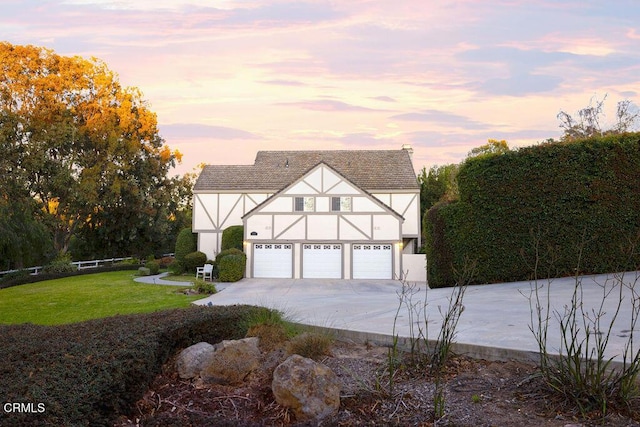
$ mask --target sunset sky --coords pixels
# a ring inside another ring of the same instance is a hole
[[[251,164],[258,150],[299,149],[400,149],[403,144],[413,145],[415,169],[460,162],[470,150],[492,139],[506,139],[512,147],[532,144],[561,134],[556,116],[561,109],[572,113],[607,95],[605,124],[614,122],[616,102],[628,99],[640,105],[640,0],[541,0],[464,0],[460,1],[402,0],[279,1],[275,0],[134,0],[3,0],[0,4],[0,40],[47,47],[62,55],[101,58],[119,77],[122,84],[139,88],[157,116],[162,135],[172,149],[177,149],[185,155],[177,173],[189,172],[198,164]]]

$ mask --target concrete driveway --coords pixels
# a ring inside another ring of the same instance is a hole
[[[264,306],[282,311],[289,319],[298,323],[337,330],[341,337],[390,345],[394,334],[407,338],[428,334],[428,339],[436,339],[442,323],[442,314],[448,309],[454,288],[428,289],[425,283],[409,283],[410,288],[398,281],[379,280],[281,279],[245,279],[227,286],[223,291],[194,303],[202,305],[223,305],[244,304]],[[535,298],[531,307],[529,297],[536,284],[527,282],[471,286],[466,289],[463,301],[464,308],[457,327],[456,352],[491,359],[537,359],[538,347],[530,328],[535,307]],[[584,276],[579,279],[582,285],[582,300],[585,313],[593,317],[593,310],[602,313],[600,329],[605,335],[615,312],[619,296],[624,300],[609,336],[608,356],[620,361],[631,330],[632,315],[631,302],[632,286],[639,280],[640,272],[630,272],[623,277],[611,275]],[[547,351],[556,354],[561,345],[559,328],[556,313],[564,313],[564,306],[570,306],[576,281],[575,277],[538,281],[541,304],[546,308],[547,296],[551,307]],[[640,288],[639,283],[635,289],[637,299]],[[605,291],[611,291],[608,297],[604,298]],[[400,305],[403,288],[405,297]],[[584,331],[584,325],[580,322],[579,327]],[[639,336],[638,326],[634,332]],[[582,322],[581,313],[577,319]]]

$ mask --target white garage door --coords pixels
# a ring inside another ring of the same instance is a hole
[[[388,244],[353,244],[353,270],[352,275],[354,279],[392,279],[392,245]]]
[[[342,245],[338,244],[303,244],[303,267],[302,272],[303,278],[342,278]]]
[[[253,277],[258,278],[292,278],[292,263],[293,259],[292,254],[292,244],[254,244],[253,251]]]

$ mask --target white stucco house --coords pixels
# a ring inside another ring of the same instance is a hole
[[[220,248],[222,231],[232,225],[244,225],[244,250],[247,255],[246,278],[263,278],[408,279],[426,281],[424,255],[413,255],[420,245],[420,189],[413,166],[410,147],[405,146],[400,150],[287,151],[259,151],[253,165],[209,165],[204,167],[194,186],[193,217],[193,231],[198,234],[198,249],[212,259]],[[412,278],[407,277],[409,264]]]

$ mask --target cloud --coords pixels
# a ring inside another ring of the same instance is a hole
[[[264,80],[259,82],[262,83],[271,85],[290,86],[305,86],[305,84],[299,81],[293,80],[277,79],[273,79],[275,80]]]
[[[190,123],[177,123],[175,124],[160,124],[159,126],[161,135],[166,139],[171,139],[178,138],[183,139],[204,138],[228,140],[245,139],[261,139],[261,137],[253,133],[244,130],[227,127]]]
[[[418,112],[398,114],[391,117],[393,119],[406,121],[425,122],[437,123],[437,124],[468,129],[486,129],[487,125],[483,123],[472,120],[465,116],[438,110],[429,109]]]
[[[391,97],[387,96],[375,96],[377,97],[372,97],[372,99],[385,102],[397,102],[397,100]]]
[[[288,106],[292,106],[315,111],[322,111],[327,112],[331,111],[354,112],[379,111],[385,111],[381,110],[358,106],[345,103],[345,102],[333,100],[315,100],[313,101],[306,101],[294,102],[278,103],[275,105]]]
[[[507,78],[496,78],[490,79],[477,83],[469,84],[468,88],[476,89],[488,95],[509,96],[522,96],[552,91],[561,85],[563,78],[545,75],[535,75],[527,73],[519,73]]]

